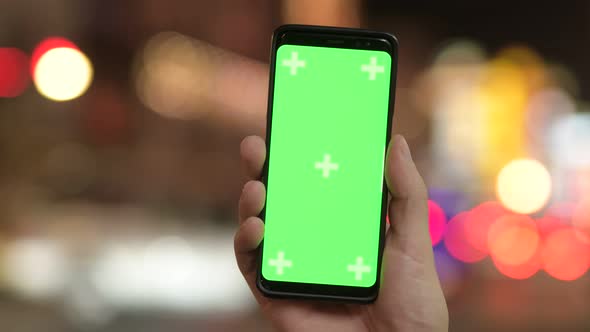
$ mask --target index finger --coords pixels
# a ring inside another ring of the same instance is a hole
[[[248,136],[241,141],[240,151],[241,159],[244,166],[250,179],[259,179],[261,175],[262,169],[265,161],[266,155],[266,146],[264,141],[261,137],[257,136]]]

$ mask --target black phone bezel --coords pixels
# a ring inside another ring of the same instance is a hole
[[[271,139],[271,127],[276,55],[279,46],[287,44],[384,51],[391,55],[391,69],[387,132],[385,145],[386,149],[391,138],[392,121],[394,109],[397,69],[398,45],[396,37],[387,33],[359,29],[298,25],[282,25],[275,30],[272,37],[270,60],[269,89],[266,134],[267,154],[262,173],[261,178],[266,187],[270,153]],[[388,190],[384,179],[383,190],[377,277],[374,285],[370,287],[361,287],[274,281],[266,279],[262,274],[262,255],[263,241],[259,247],[256,285],[264,296],[277,298],[299,298],[321,300],[368,303],[375,301],[378,295],[381,277],[382,256],[385,240],[386,220],[388,200]],[[260,215],[261,219],[265,221],[265,208]]]

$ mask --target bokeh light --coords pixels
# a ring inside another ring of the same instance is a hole
[[[572,219],[572,223],[578,230],[583,231],[586,235],[590,235],[590,198],[587,198],[580,201],[575,207],[573,211]]]
[[[213,71],[216,70],[214,63],[215,57],[213,53],[221,53],[211,45],[175,32],[163,32],[155,35],[147,43],[139,59],[139,69],[137,74],[136,87],[138,96],[144,105],[163,116],[170,118],[183,119],[197,118],[205,114],[210,107],[209,102],[211,83],[210,78],[215,76]]]
[[[561,165],[565,168],[585,168],[590,167],[590,139],[590,114],[586,112],[579,112],[577,113],[567,114],[561,117],[555,122],[550,131],[551,143],[549,147],[549,151],[554,163]]]
[[[488,236],[489,230],[492,225],[499,218],[510,213],[507,209],[498,202],[492,201],[485,202],[477,206],[471,210],[467,217],[468,219],[466,225],[466,233],[467,241],[475,248],[483,252],[488,253]]]
[[[179,296],[189,288],[191,283],[198,279],[198,270],[194,268],[194,263],[199,261],[200,258],[194,249],[186,239],[176,236],[168,236],[156,239],[145,248],[143,254],[143,273],[154,278],[159,278],[160,271],[175,271],[175,273],[167,276],[165,284],[156,280],[147,283],[153,284],[152,290],[154,293],[173,294]]]
[[[193,312],[197,310],[208,310],[212,308],[218,312],[225,312],[241,309],[251,301],[249,292],[239,283],[241,276],[233,264],[232,240],[219,233],[203,233],[196,239],[175,235],[167,235],[151,239],[149,242],[128,239],[126,245],[111,243],[102,252],[90,268],[90,281],[106,301],[118,306],[131,307],[138,309],[151,309],[166,308]]]
[[[450,255],[463,262],[470,263],[478,262],[486,257],[486,253],[473,247],[467,239],[466,232],[466,225],[469,219],[469,212],[462,212],[451,219],[447,225],[446,231],[444,237],[444,243]]]
[[[551,194],[551,177],[545,167],[539,161],[528,159],[521,159],[512,161],[505,166],[498,175],[496,188],[498,197],[505,207],[517,213],[528,214],[536,212],[542,208],[547,202]]]
[[[550,204],[546,210],[545,216],[553,217],[559,219],[563,223],[571,223],[571,218],[576,205],[574,202],[568,201],[561,201],[555,202]]]
[[[40,58],[47,52],[53,49],[60,48],[66,48],[79,49],[74,43],[67,39],[62,37],[50,37],[43,40],[37,45],[33,51],[31,58],[30,66],[30,70],[31,76],[34,76],[36,66]]]
[[[555,185],[554,192],[557,199],[575,204],[578,200],[590,195],[590,152],[590,114],[587,112],[575,112],[577,113],[567,114],[557,119],[554,123],[549,133],[550,140],[547,149],[548,154],[550,158]],[[573,213],[573,208],[567,212]]]
[[[45,238],[23,238],[8,245],[2,258],[0,268],[9,284],[22,296],[26,298],[39,299],[46,299],[58,295],[68,283],[71,271],[64,248],[60,244]]]
[[[80,51],[76,49],[67,47],[62,47],[49,50],[42,55],[37,62],[34,71],[34,82],[39,93],[51,100],[60,101],[65,101],[75,99],[84,93],[90,85],[93,77],[93,68],[89,59]]]
[[[490,251],[490,256],[497,262],[504,265],[520,265],[524,264],[532,258],[535,254],[539,245],[540,239],[538,231],[535,222],[529,217],[522,215],[509,215],[498,218],[489,229],[488,240],[488,247]]]
[[[482,142],[475,151],[476,163],[479,174],[486,179],[493,179],[501,168],[509,161],[526,153],[525,116],[526,107],[530,90],[527,75],[523,67],[506,58],[500,56],[491,60],[487,65],[476,88],[477,92],[475,98],[478,102],[480,111],[478,115],[473,115],[481,122],[480,127],[472,129],[481,131],[472,133],[471,140],[475,137]]]
[[[575,229],[569,227],[556,230],[547,236],[542,252],[542,257],[543,267],[546,272],[555,278],[560,280],[569,281],[577,279],[583,275],[588,269],[590,262],[590,245],[586,236],[582,233]]]
[[[525,45],[512,45],[498,52],[498,58],[503,62],[512,64],[519,68],[524,74],[525,81],[529,91],[535,91],[545,86],[547,81],[544,62],[542,58],[532,49]]]
[[[573,196],[578,198],[578,200],[582,200],[590,201],[590,164],[585,167],[581,167],[575,170],[571,180],[573,182],[572,187]]]
[[[563,219],[547,214],[535,220],[540,236],[544,237],[559,229],[569,226]]]
[[[436,55],[433,62],[437,65],[455,65],[478,64],[484,62],[486,58],[486,52],[480,44],[472,40],[455,40],[442,47]]]
[[[446,216],[444,210],[435,202],[429,199],[428,203],[429,213],[429,228],[431,240],[433,246],[437,245],[441,240],[443,236],[445,230],[446,224]]]
[[[436,202],[444,211],[446,216],[453,216],[463,211],[467,210],[471,205],[467,196],[462,191],[440,188],[428,188],[428,197],[432,200]]]
[[[575,101],[567,92],[562,89],[554,88],[548,88],[539,91],[532,96],[527,106],[526,119],[526,130],[529,146],[537,154],[543,153],[550,142],[551,136],[546,134],[550,131],[552,126],[562,117],[566,115],[575,113],[576,109]]]
[[[474,55],[474,62],[467,65],[454,64],[435,65],[425,78],[426,84],[432,86],[432,98],[430,107],[425,107],[431,110],[433,121],[433,136],[432,140],[434,157],[438,166],[435,171],[445,175],[443,179],[450,183],[467,183],[475,179],[476,172],[475,168],[477,157],[484,143],[482,133],[486,124],[481,120],[482,104],[476,97],[476,87],[481,78],[483,64],[477,62],[478,55]],[[453,62],[454,50],[444,56],[439,60],[446,63]],[[469,57],[471,51],[467,50],[465,55]],[[458,51],[456,56],[462,56],[462,51]],[[448,186],[443,181],[439,186]]]
[[[540,270],[542,261],[541,260],[541,247],[537,245],[537,249],[533,255],[526,261],[521,264],[515,265],[504,264],[493,257],[492,258],[493,263],[497,270],[504,275],[510,278],[520,280],[528,279],[534,275]]]
[[[0,98],[9,98],[19,96],[27,88],[29,81],[28,69],[29,57],[22,51],[15,48],[0,48]]]

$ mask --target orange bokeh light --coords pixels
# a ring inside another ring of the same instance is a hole
[[[447,225],[444,237],[444,243],[450,255],[461,261],[468,263],[472,263],[477,262],[485,258],[488,254],[475,248],[471,244],[467,239],[466,233],[467,223],[469,219],[469,212],[462,212],[451,219]]]
[[[559,229],[567,227],[569,225],[563,219],[550,215],[546,215],[542,217],[537,219],[536,220],[537,228],[539,232],[542,237],[546,236],[555,231]]]
[[[530,259],[523,263],[518,265],[510,265],[500,262],[492,257],[492,261],[499,272],[508,277],[513,279],[522,280],[527,279],[531,277],[537,273],[540,269],[542,264],[541,255],[541,246],[537,246],[537,249]]]
[[[490,255],[494,261],[500,264],[513,266],[522,265],[531,259],[535,254],[539,245],[540,237],[535,222],[529,217],[522,215],[508,215],[499,218],[489,229],[488,238],[488,247],[490,251]]]
[[[553,277],[560,280],[569,281],[577,279],[583,275],[588,270],[590,263],[590,244],[586,236],[579,231],[570,227],[558,229],[547,236],[542,251],[542,261],[544,270]]]
[[[480,205],[471,210],[467,217],[466,230],[466,236],[471,246],[482,252],[487,253],[489,252],[488,245],[488,233],[491,226],[498,218],[511,213],[499,202],[491,201],[480,204]]]

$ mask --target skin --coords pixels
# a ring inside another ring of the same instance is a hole
[[[264,206],[266,191],[264,185],[259,180],[266,155],[266,147],[263,139],[256,136],[245,137],[241,145],[241,158],[251,180],[245,184],[239,202],[239,226],[234,239],[235,254],[239,268],[264,314],[279,331],[343,331],[448,331],[448,310],[436,272],[428,228],[428,197],[426,187],[412,159],[408,144],[402,136],[397,135],[392,138],[387,155],[386,178],[391,197],[388,213],[393,223],[387,230],[383,261],[383,278],[378,298],[374,303],[366,305],[266,298],[258,291],[255,284],[257,269],[258,248],[264,233],[264,223],[258,216]]]

